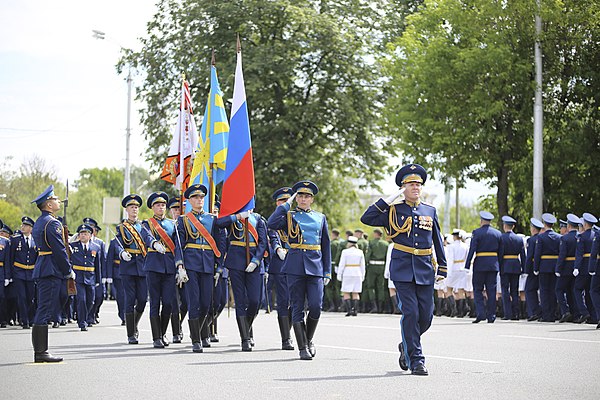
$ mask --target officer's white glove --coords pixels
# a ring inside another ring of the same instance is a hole
[[[217,271],[214,275],[214,287],[218,287],[217,286],[219,282],[220,276],[221,278],[221,272],[219,272]]]
[[[577,277],[579,275],[579,271],[578,269],[574,269],[573,272],[573,276]]]
[[[99,287],[100,283],[96,283],[95,286],[95,287]]]
[[[238,220],[243,220],[249,217],[250,213],[249,211],[245,211],[238,213],[237,216],[236,216]]]
[[[66,278],[68,279],[72,279],[74,280],[76,279],[76,275],[74,271],[72,269],[70,273]]]
[[[113,278],[107,278],[106,281],[107,283],[112,284],[113,282]]]
[[[264,274],[264,278],[267,282],[269,278],[269,276],[268,272],[265,272]]]
[[[106,278],[102,278],[101,280],[102,284],[104,284],[108,281],[107,280]]]
[[[331,279],[329,278],[324,278],[324,286],[327,286],[330,282]]]
[[[122,251],[120,254],[120,258],[124,261],[129,262],[127,261],[131,261],[132,257],[132,255],[126,251]]]
[[[277,255],[282,261],[285,260],[285,259],[287,252],[284,248],[280,247],[276,250]]]
[[[258,265],[254,262],[250,262],[245,270],[245,272],[251,273],[256,269]]]
[[[159,241],[155,241],[152,246],[153,248],[153,249],[162,254],[164,254],[166,253],[166,249],[164,245],[160,242]]]
[[[4,281],[4,285],[5,287],[9,285],[10,281],[9,279],[5,279]]]
[[[184,283],[188,282],[189,279],[186,271],[184,267],[180,266],[176,274],[176,283],[180,288],[182,287]]]
[[[555,272],[556,277],[560,277],[561,276],[559,272]]]
[[[589,272],[589,275],[594,276],[596,275],[596,272]]]
[[[296,198],[297,192],[295,193],[289,198],[287,198],[289,199],[285,202],[291,206],[295,198]]]
[[[404,193],[405,189],[406,188],[402,187],[391,195],[383,199],[388,205],[392,204],[394,201]]]
[[[539,275],[539,271],[535,271],[535,269],[533,272],[535,276],[538,276]]]

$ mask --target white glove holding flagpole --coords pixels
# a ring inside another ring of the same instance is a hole
[[[384,199],[383,200],[389,205],[390,205],[399,197],[404,193],[405,189],[406,188],[402,187],[396,192],[389,196]]]
[[[258,265],[254,262],[250,262],[245,270],[245,272],[251,273],[255,270]]]

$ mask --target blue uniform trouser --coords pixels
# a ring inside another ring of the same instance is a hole
[[[90,320],[95,322],[95,318],[98,313],[99,313],[99,309],[102,304],[104,300],[104,296],[105,286],[103,283],[99,283],[101,284],[95,286],[95,290],[94,301],[92,308],[90,312]]]
[[[595,315],[595,311],[591,299],[590,295],[591,283],[591,277],[588,273],[582,272],[575,278],[574,291],[575,300],[579,311],[583,316],[592,316],[592,320]]]
[[[111,289],[114,297],[117,303],[118,315],[121,321],[125,321],[124,310],[124,289],[121,278],[117,279],[113,279],[113,281]]]
[[[561,312],[561,315],[566,315],[564,314],[570,313],[574,316],[579,316],[578,308],[575,301],[574,293],[575,277],[571,274],[563,274],[562,276],[557,278],[556,287],[556,295]]]
[[[542,312],[542,319],[548,321],[555,321],[555,312],[557,303],[555,290],[556,286],[556,277],[554,272],[546,273],[541,273],[540,271],[539,277],[540,293],[540,297]]]
[[[122,275],[121,278],[124,290],[125,306],[125,313],[129,314],[134,312],[134,308],[139,313],[143,313],[145,308],[148,294],[146,278],[145,276]]]
[[[69,299],[67,288],[67,280],[63,278],[60,288],[59,295],[57,301],[55,314],[54,321],[59,323],[67,317],[65,311],[65,309]]]
[[[277,304],[277,312],[279,318],[287,317],[290,313],[290,299],[287,281],[287,274],[269,274],[269,280],[273,279],[276,292]]]
[[[33,317],[35,309],[34,303],[35,289],[35,282],[23,280],[23,279],[16,278],[12,281],[15,286],[17,296],[19,320],[23,324],[29,324]]]
[[[495,320],[496,304],[497,278],[497,271],[473,271],[473,281],[474,299],[476,307],[477,319],[482,319]],[[483,294],[484,286],[487,294],[487,303],[485,303]]]
[[[88,285],[80,283],[77,283],[77,316],[78,326],[81,328],[90,325],[94,318],[92,314],[94,298],[95,298],[95,289],[96,289],[94,285]]]
[[[590,296],[596,313],[594,321],[600,321],[600,277],[597,272],[594,276],[591,277],[590,292]]]
[[[402,337],[402,343],[407,359],[408,365],[411,370],[419,363],[424,363],[424,357],[422,350],[420,338],[422,334],[426,332],[431,325],[433,317],[433,295],[434,289],[433,285],[418,285],[414,282],[406,282],[394,281],[398,300],[398,308],[402,311],[402,316],[400,320],[400,325]]]
[[[519,316],[519,289],[518,291],[520,273],[506,273],[500,275],[501,281],[501,293],[504,312],[504,317],[508,319]]]
[[[248,273],[244,271],[229,269],[229,275],[231,280],[233,295],[235,300],[236,316],[240,317],[247,316],[254,316],[258,314],[262,288],[262,276],[257,268],[253,273]]]
[[[526,277],[525,290],[525,294],[527,309],[528,317],[537,316],[541,316],[541,309],[538,291],[539,289],[539,277],[531,273]]]
[[[33,320],[33,324],[38,325],[45,325],[51,320],[55,312],[56,304],[60,291],[60,287],[63,282],[62,279],[55,277],[45,277],[37,280],[37,290],[38,306]]]
[[[227,304],[228,298],[228,293],[227,278],[219,278],[217,285],[213,291],[213,309],[212,311],[213,315],[217,315],[221,313],[224,308]]]
[[[159,317],[161,313],[160,306],[162,302],[162,313],[170,315],[173,309],[173,303],[175,288],[174,281],[175,283],[175,274],[168,274],[149,271],[147,274],[147,283],[149,292],[150,304],[150,317]]]
[[[287,279],[290,297],[290,302],[292,310],[292,322],[295,323],[304,321],[304,306],[306,301],[308,307],[308,317],[312,319],[319,319],[321,313],[324,285],[323,278],[318,276],[304,275],[297,275],[287,274]]]
[[[189,315],[188,319],[202,319],[207,316],[210,307],[212,296],[212,291],[214,283],[213,275],[209,273],[203,273],[195,271],[192,271],[188,269],[187,272],[189,280],[185,285],[185,290],[187,297],[187,302]]]

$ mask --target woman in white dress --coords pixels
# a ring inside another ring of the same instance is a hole
[[[341,289],[344,303],[347,309],[347,316],[357,316],[356,311],[362,290],[362,282],[364,281],[366,269],[365,266],[365,259],[363,251],[357,248],[358,237],[353,236],[349,236],[346,249],[342,250],[337,272],[337,278],[341,282]]]

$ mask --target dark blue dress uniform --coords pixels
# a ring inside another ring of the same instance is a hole
[[[474,298],[477,312],[477,316],[474,323],[480,322],[485,319],[490,323],[495,322],[496,302],[497,276],[499,269],[499,260],[503,260],[503,252],[502,235],[500,231],[490,226],[489,222],[494,218],[493,214],[486,211],[481,211],[480,215],[481,221],[488,221],[488,223],[473,231],[469,250],[465,266],[469,270],[474,256],[475,256],[473,263],[473,282]],[[487,301],[485,304],[483,294],[484,286],[487,294]]]
[[[128,339],[128,343],[133,344],[137,344],[138,331],[137,326],[145,309],[148,293],[146,277],[146,273],[143,267],[147,250],[141,235],[143,227],[140,221],[131,221],[125,220],[118,226],[116,235],[117,239],[119,257],[121,258],[120,268],[120,272],[125,294],[125,316]],[[142,200],[140,196],[133,194],[123,197],[122,206],[125,208],[130,205],[134,205],[141,206]],[[129,261],[123,258],[123,250],[132,255]]]
[[[575,278],[573,274],[578,236],[577,227],[579,222],[579,218],[573,214],[569,214],[567,218],[569,230],[565,235],[561,236],[559,243],[559,254],[556,266],[555,275],[557,276],[556,291],[556,295],[560,308],[561,314],[561,318],[559,322],[571,322],[573,318],[578,316],[577,305],[575,302],[574,293]]]
[[[503,319],[508,319],[519,320],[519,280],[520,274],[524,272],[524,266],[526,258],[524,244],[523,240],[511,230],[502,234],[503,255],[499,266],[501,282],[503,308],[505,314]],[[511,217],[505,215],[502,219],[503,223],[511,227],[515,227],[516,221]]]
[[[596,318],[600,320],[600,274],[598,273],[600,270],[600,230],[595,226],[593,227],[594,233],[594,238],[593,238],[589,264],[589,273],[591,277],[590,290],[590,296],[596,312]],[[597,325],[597,329],[600,329],[600,321]]]
[[[91,239],[87,243],[76,241],[70,244],[72,251],[71,260],[76,276],[75,280],[77,288],[77,315],[78,325],[82,331],[86,331],[88,326],[94,324],[93,306],[95,299],[96,286],[100,264],[101,252],[100,246],[93,242]],[[77,233],[86,232],[92,233],[92,227],[86,224],[78,226]]]
[[[51,319],[57,303],[60,290],[60,286],[64,284],[63,278],[67,277],[72,274],[71,264],[68,257],[64,238],[62,224],[48,210],[44,209],[41,215],[35,222],[32,233],[38,250],[38,255],[33,272],[33,276],[37,284],[37,296],[38,306],[33,320],[32,339],[34,350],[34,362],[53,362],[62,361],[62,358],[54,357],[47,352],[48,344],[48,323]],[[42,209],[47,201],[58,201],[51,184],[40,196],[33,201]]]
[[[584,232],[580,234],[577,242],[576,253],[576,258],[574,268],[580,272],[575,279],[574,290],[574,295],[578,310],[582,314],[576,322],[582,323],[583,322],[598,323],[599,316],[595,315],[599,310],[595,309],[590,295],[591,287],[591,278],[589,271],[590,258],[593,240],[596,234],[591,228],[598,220],[592,214],[586,213],[583,216],[584,222],[587,222],[588,227]]]
[[[99,312],[100,308],[103,303],[106,292],[106,285],[105,285],[108,276],[106,264],[106,254],[107,250],[105,242],[97,236],[98,233],[101,229],[96,220],[92,218],[88,217],[83,219],[83,223],[88,225],[93,228],[92,236],[91,240],[95,243],[100,246],[101,250],[99,254],[99,266],[96,272],[96,283],[95,296],[93,306],[91,313],[93,323],[99,323]]]
[[[531,218],[530,221],[532,235],[527,240],[527,253],[524,272],[527,274],[525,285],[525,294],[528,318],[528,321],[534,321],[540,318],[542,312],[539,297],[539,275],[534,274],[533,267],[535,248],[538,233],[543,227],[543,223],[535,218]]]
[[[119,269],[121,261],[119,257],[119,246],[116,238],[114,238],[110,241],[107,253],[105,267],[106,265],[107,277],[107,281],[111,283],[111,291],[117,303],[118,316],[121,320],[122,324],[125,324],[124,301],[124,296],[125,296]]]
[[[222,272],[223,256],[226,250],[226,234],[224,230],[217,227],[215,215],[202,212],[191,211],[185,215],[180,216],[177,221],[177,232],[180,238],[176,242],[175,266],[183,265],[186,269],[189,280],[185,285],[189,317],[188,323],[194,352],[203,352],[200,333],[209,313],[214,283],[214,272]],[[184,194],[187,199],[193,196],[206,196],[207,190],[204,185],[196,184],[188,187]],[[201,230],[195,227],[196,222],[201,226]],[[208,238],[203,233],[204,229],[208,233]]]
[[[35,293],[35,284],[33,276],[34,265],[37,259],[37,255],[36,242],[32,235],[26,236],[22,233],[18,233],[10,237],[10,246],[9,267],[11,270],[14,288],[17,294],[18,308],[19,318],[23,328],[28,328],[32,321],[35,310],[35,305],[34,301]],[[34,226],[34,221],[28,217],[23,217],[21,222],[25,225]]]
[[[431,205],[418,201],[414,203],[403,200],[396,204],[388,205],[383,199],[379,199],[376,203],[370,206],[361,217],[361,222],[370,226],[384,227],[394,244],[390,261],[390,279],[394,282],[399,303],[398,307],[402,312],[401,325],[402,341],[399,347],[401,354],[400,366],[403,370],[409,368],[415,373],[421,369],[426,374],[420,336],[430,328],[433,317],[433,300],[434,282],[436,275],[432,255],[434,248],[438,266],[437,275],[444,278],[447,274],[445,254],[436,209]],[[423,167],[417,164],[410,164],[401,168],[396,175],[397,186],[414,183],[425,183],[427,175]]]
[[[175,276],[176,270],[174,256],[176,238],[174,221],[165,217],[161,218],[155,216],[143,222],[142,237],[148,250],[143,269],[146,271],[150,302],[150,319],[153,338],[155,348],[162,348],[168,345],[165,336],[171,316],[175,294]],[[151,194],[147,200],[147,206],[151,209],[156,203],[168,203],[168,195],[163,192],[156,192]],[[157,243],[161,243],[165,250],[163,255],[155,249]]]
[[[242,342],[242,351],[251,351],[250,338],[250,329],[255,318],[258,313],[261,296],[264,271],[262,260],[268,245],[267,228],[260,214],[252,213],[248,217],[249,227],[245,228],[245,222],[239,221],[235,215],[231,215],[217,219],[216,224],[218,228],[223,229],[227,228],[227,248],[224,266],[229,270],[236,310],[236,319]],[[254,263],[257,267],[251,272],[245,272],[250,263]],[[246,250],[247,243],[249,248],[249,260],[247,259]]]
[[[286,232],[290,248],[286,256],[285,262],[281,271],[286,274],[290,296],[290,300],[292,311],[292,320],[297,341],[302,359],[310,359],[316,355],[316,351],[312,342],[321,313],[324,283],[324,279],[331,280],[331,251],[329,234],[326,215],[311,209],[305,210],[298,208],[291,210],[290,204],[286,202],[278,206],[268,220],[268,229],[279,230]],[[318,192],[318,187],[311,181],[300,181],[293,186],[293,192],[315,196]],[[304,319],[304,309],[305,301],[308,305],[308,315],[305,323]]]
[[[540,297],[542,312],[541,322],[555,322],[555,313],[557,301],[555,292],[556,282],[555,270],[559,252],[560,235],[552,230],[552,225],[556,223],[556,219],[553,215],[545,213],[542,218],[547,230],[537,235],[534,259],[534,273],[539,274]]]

